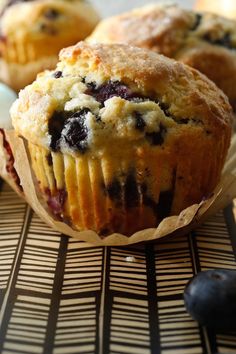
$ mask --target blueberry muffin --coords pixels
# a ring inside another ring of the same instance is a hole
[[[166,216],[179,213],[184,208],[200,201],[211,193],[219,180],[230,141],[232,112],[226,96],[215,85],[199,72],[181,63],[149,51],[125,45],[93,45],[81,42],[75,46],[62,50],[56,71],[47,71],[39,75],[34,83],[20,92],[19,98],[12,106],[11,113],[16,133],[24,137],[27,143],[32,165],[41,193],[47,202],[48,207],[56,217],[68,223],[77,230],[90,229],[104,235],[114,232],[129,234],[141,229],[155,227]]]
[[[98,21],[98,16],[96,12],[93,8],[87,1],[81,0],[8,0],[1,9],[0,20],[0,80],[6,83],[17,91],[33,81],[38,73],[44,69],[50,69],[54,68],[57,62],[60,49],[76,43],[86,37],[91,33]]]
[[[218,85],[225,93],[229,99],[235,111],[236,109],[236,92],[235,88],[236,76],[236,21],[224,18],[214,14],[208,13],[199,13],[184,9],[174,5],[165,6],[163,5],[153,5],[137,9],[127,13],[107,19],[101,22],[88,40],[91,42],[114,43],[125,43],[152,50],[185,63],[197,69],[206,75]]]

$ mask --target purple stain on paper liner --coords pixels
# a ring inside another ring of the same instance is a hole
[[[159,198],[157,202],[148,194],[147,187],[147,186],[144,182],[141,187],[143,195],[143,204],[148,207],[151,208],[158,221],[162,220],[166,217],[170,216],[171,209],[173,200],[174,194],[172,190],[164,191],[160,192]]]
[[[22,188],[20,184],[20,179],[14,167],[14,164],[15,160],[10,145],[7,140],[3,129],[0,128],[0,133],[2,134],[3,138],[3,146],[7,154],[8,158],[6,169],[9,174],[13,179],[14,181],[18,186],[22,191]]]
[[[47,197],[47,202],[48,206],[52,212],[52,213],[57,219],[62,221],[63,220],[64,206],[65,203],[67,198],[67,193],[65,189],[60,189],[53,193],[53,196],[49,188],[45,188],[45,193]]]
[[[203,196],[201,202],[204,202],[210,199],[214,196],[214,192],[210,193],[209,195]]]
[[[50,154],[49,153],[46,157],[47,162],[49,166],[52,166],[53,164],[52,155]]]
[[[142,201],[144,205],[150,208],[153,212],[158,222],[164,218],[170,215],[173,199],[174,194],[173,190],[164,191],[160,192],[159,199],[158,201],[155,201],[153,197],[149,195],[147,185],[144,181],[139,187],[136,177],[135,172],[131,171],[127,175],[125,179],[116,177],[107,185],[102,185],[104,192],[110,199],[114,204],[117,208],[122,205],[122,196],[124,192],[124,204],[127,209],[131,209],[139,206],[141,194],[142,194]]]
[[[0,34],[0,42],[6,43],[7,41],[7,36],[3,34]]]

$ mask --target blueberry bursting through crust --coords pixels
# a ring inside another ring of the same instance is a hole
[[[104,84],[97,88],[95,83],[91,83],[87,84],[88,88],[86,92],[88,94],[92,96],[99,102],[100,102],[103,106],[105,101],[115,96],[120,97],[127,100],[139,100],[146,99],[146,98],[136,93],[133,93],[130,88],[129,88],[124,84],[122,82],[116,81],[108,81],[110,82]]]
[[[211,33],[205,33],[202,38],[205,41],[213,45],[221,46],[230,50],[235,49],[235,45],[232,42],[231,33],[227,32],[225,32],[221,37],[213,39]],[[196,14],[196,19],[194,25],[191,29],[191,31],[195,31],[198,29],[202,22],[203,16],[200,14]]]
[[[51,141],[50,146],[53,151],[59,151],[62,144],[69,147],[72,151],[78,151],[83,154],[89,149],[88,142],[87,143],[88,129],[85,122],[86,115],[92,110],[86,107],[77,112],[59,111],[54,112],[54,113],[49,121],[49,133],[51,137]],[[196,120],[192,119],[177,119],[172,115],[170,114],[168,105],[158,100],[158,101],[134,92],[126,85],[124,83],[117,81],[109,81],[97,87],[94,82],[86,83],[87,89],[85,93],[95,98],[100,103],[100,107],[104,107],[104,102],[113,97],[119,97],[129,101],[139,102],[150,101],[157,103],[162,110],[166,117],[170,117],[178,123],[181,124],[187,124],[191,121],[196,123]],[[158,131],[146,132],[145,136],[150,145],[163,145],[167,129],[163,124],[159,124]],[[135,122],[134,127],[141,132],[145,131],[146,124],[140,112],[135,111],[133,114]],[[63,76],[62,71],[56,71],[53,76],[57,79]],[[97,122],[100,122],[100,117],[97,117]]]
[[[85,108],[80,111],[73,114],[71,118],[68,119],[65,123],[65,125],[61,133],[61,136],[62,142],[64,141],[66,145],[70,147],[83,153],[86,151],[87,147],[87,143],[86,139],[88,134],[88,129],[85,124],[85,118],[86,114],[91,111],[87,108]]]
[[[85,108],[75,113],[71,112],[55,112],[51,118],[49,122],[49,133],[51,136],[51,141],[50,146],[53,151],[60,151],[60,143],[65,143],[68,147],[75,151],[79,151],[82,153],[86,152],[87,144],[86,140],[87,136],[87,128],[85,124],[85,118],[86,114],[91,111],[87,108]]]

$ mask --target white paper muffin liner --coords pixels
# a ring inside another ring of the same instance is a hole
[[[236,133],[232,138],[231,147],[230,147],[220,182],[215,189],[211,197],[198,204],[193,205],[184,210],[178,215],[166,218],[159,224],[157,228],[151,228],[139,231],[130,236],[122,235],[124,234],[114,233],[105,237],[100,236],[95,232],[90,230],[84,231],[75,231],[65,223],[54,220],[45,207],[45,202],[41,199],[37,189],[37,183],[34,183],[34,175],[31,168],[29,156],[27,152],[27,146],[23,139],[17,137],[13,131],[6,131],[6,136],[11,146],[15,160],[15,168],[20,178],[24,193],[25,198],[39,217],[47,224],[60,233],[70,236],[82,241],[100,246],[121,246],[148,241],[153,241],[166,236],[186,233],[190,231],[206,220],[210,216],[214,214],[219,210],[227,206],[236,196]],[[8,180],[4,171],[4,161],[0,160],[0,175],[6,180]]]

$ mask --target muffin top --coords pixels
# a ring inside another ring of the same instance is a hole
[[[215,14],[207,13],[199,13],[180,8],[176,5],[149,5],[102,21],[88,39],[89,42],[114,43],[126,43],[155,51],[170,57],[180,60],[204,73],[222,89],[230,99],[231,103],[236,106],[236,96],[234,85],[236,78],[236,21],[224,18]]]
[[[122,150],[135,147],[141,147],[145,149],[163,149],[192,134],[216,141],[222,137],[230,138],[232,114],[231,108],[226,97],[215,85],[199,72],[181,63],[149,51],[140,48],[119,44],[90,44],[81,42],[76,45],[62,50],[60,54],[60,60],[55,71],[47,71],[38,75],[37,80],[20,92],[19,98],[13,105],[11,111],[14,127],[18,133],[32,143],[56,151],[73,154],[90,153],[96,155],[105,149]]]
[[[98,15],[94,9],[87,1],[81,0],[7,0],[2,8],[0,22],[1,36],[1,40],[13,42],[18,40],[23,41],[35,41],[46,40],[45,45],[47,45],[47,38],[52,39],[53,43],[53,47],[57,46],[61,49],[64,42],[68,44],[68,38],[71,38],[69,45],[73,44],[89,35],[97,23],[99,19]]]
[[[111,17],[100,22],[92,34],[87,40],[91,42],[112,43],[126,43],[157,51],[167,56],[176,57],[180,51],[183,51],[186,47],[200,45],[206,48],[216,46],[231,50],[236,48],[236,21],[224,18],[212,13],[198,13],[181,8],[176,5],[153,4],[136,9],[118,16]]]

